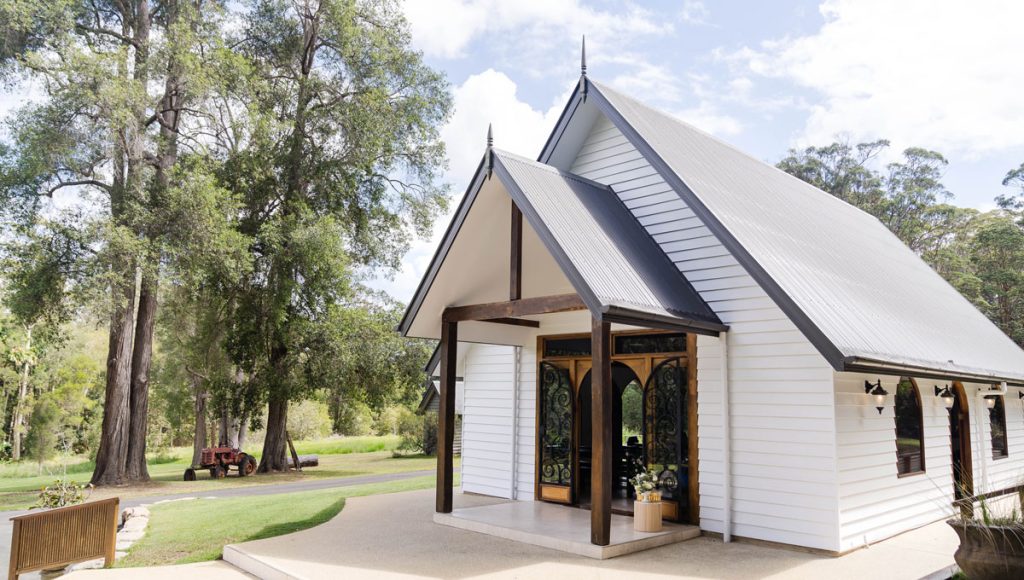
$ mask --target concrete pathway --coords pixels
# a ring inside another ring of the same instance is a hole
[[[141,496],[122,500],[120,505],[122,509],[160,501],[196,497],[213,497],[218,498],[254,496],[309,491],[395,481],[432,475],[436,472],[432,469],[397,473],[317,479],[277,484],[264,484],[204,491],[200,493],[195,492],[163,495]],[[0,512],[0,557],[6,562],[10,552],[12,529],[10,518],[27,513],[27,510]],[[25,580],[39,578],[38,574],[34,573],[20,576]]]
[[[839,558],[745,542],[724,543],[708,536],[608,560],[596,561],[560,552],[432,523],[434,496],[433,489],[349,499],[344,510],[328,523],[298,533],[225,547],[224,559],[262,578],[553,578],[708,579],[784,578],[789,579],[919,579],[947,569],[954,564],[952,556],[958,543],[955,533],[941,521]],[[495,503],[495,499],[469,495],[456,495],[457,508]]]

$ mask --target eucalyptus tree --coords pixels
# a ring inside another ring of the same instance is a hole
[[[159,281],[176,256],[189,256],[207,248],[206,236],[228,218],[220,189],[206,187],[213,181],[202,179],[203,163],[195,163],[185,171],[179,166],[182,151],[201,158],[205,155],[203,138],[189,129],[191,119],[204,118],[198,107],[214,82],[212,62],[224,53],[219,41],[223,23],[221,3],[214,0],[0,0],[0,72],[8,83],[24,82],[42,94],[7,121],[6,142],[0,149],[0,194],[6,223],[28,223],[54,210],[53,197],[71,198],[82,210],[73,228],[93,235],[88,256],[91,284],[105,289],[109,331],[102,435],[92,482],[114,484],[148,479],[145,458],[149,380]],[[198,212],[195,203],[209,203]]]
[[[224,184],[244,197],[240,229],[251,241],[253,272],[243,283],[229,335],[229,348],[268,406],[267,431],[259,471],[266,472],[286,469],[285,443],[288,403],[322,387],[313,363],[334,310],[353,298],[356,280],[371,269],[396,267],[413,234],[426,232],[434,216],[446,205],[446,191],[437,178],[445,157],[438,130],[450,115],[450,96],[445,78],[422,63],[421,55],[410,48],[409,32],[398,3],[390,0],[252,0],[241,3],[243,18],[237,49],[252,66],[248,111],[250,132],[225,163]]]

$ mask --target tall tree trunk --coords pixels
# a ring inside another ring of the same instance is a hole
[[[192,380],[193,388],[195,395],[194,409],[195,415],[195,423],[193,443],[193,453],[191,466],[195,467],[199,465],[202,448],[206,447],[206,410],[207,392],[201,385],[205,384],[200,378],[193,376]]]
[[[150,481],[146,461],[146,441],[148,422],[148,387],[153,348],[153,339],[157,302],[157,280],[154,274],[144,274],[140,286],[138,311],[134,333],[134,346],[132,355],[130,393],[130,424],[125,477],[129,482]]]
[[[287,420],[288,402],[287,398],[271,399],[268,405],[268,412],[267,431],[263,446],[262,457],[257,470],[261,473],[284,471],[288,470],[287,449]]]
[[[19,379],[18,394],[15,404],[11,427],[12,441],[12,458],[15,462],[21,459],[21,447],[24,428],[24,420],[25,404],[27,399],[31,366],[32,330],[32,325],[26,327],[25,355]]]
[[[244,449],[248,428],[248,413],[243,412],[238,421],[238,426],[236,438],[236,447],[240,449]]]
[[[130,380],[134,305],[134,268],[124,267],[128,272],[123,274],[122,280],[115,283],[112,292],[113,309],[109,332],[104,408],[100,443],[96,458],[96,463],[91,482],[95,485],[116,485],[123,482],[130,424],[129,413]]]

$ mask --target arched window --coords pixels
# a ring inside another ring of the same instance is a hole
[[[992,451],[993,459],[1000,459],[1008,456],[1008,448],[1006,428],[1006,421],[1004,401],[1002,396],[991,396],[988,400],[993,402],[989,411]]]
[[[925,462],[922,408],[920,394],[917,386],[912,379],[903,377],[898,385],[895,397],[895,414],[898,476],[925,472]]]

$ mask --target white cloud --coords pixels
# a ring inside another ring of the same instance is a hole
[[[1020,57],[1019,31],[1009,23],[1024,22],[1024,3],[987,0],[959,0],[937,3],[927,0],[896,2],[889,0],[826,0],[819,8],[826,22],[815,34],[766,42],[756,48],[746,48],[726,57],[761,76],[787,79],[820,93],[824,99],[812,106],[798,145],[827,143],[838,133],[849,133],[855,140],[886,136],[898,147],[920,145],[951,153],[973,156],[1024,144],[1024,115],[1020,114],[1021,95],[1024,91],[1024,61]]]
[[[702,0],[684,0],[680,16],[683,21],[689,24],[706,25],[710,15],[709,11]]]
[[[450,163],[447,179],[453,186],[453,196],[449,214],[438,218],[430,239],[416,240],[403,260],[402,267],[392,280],[377,279],[370,285],[387,291],[397,299],[408,302],[425,272],[456,207],[485,150],[488,123],[493,124],[494,144],[498,148],[530,158],[536,157],[553,127],[569,94],[562,94],[546,111],[534,109],[531,105],[518,99],[516,83],[503,73],[489,69],[467,79],[453,90],[455,112],[450,122],[442,131]]]
[[[631,4],[624,4],[621,10],[613,11],[599,10],[585,6],[578,0],[405,0],[404,10],[410,24],[414,44],[429,56],[448,58],[462,57],[473,39],[488,35],[501,42],[503,34],[514,33],[517,40],[529,40],[516,44],[532,48],[531,52],[545,50],[561,41],[578,42],[582,34],[588,34],[588,41],[617,40],[637,35],[666,33],[672,30],[671,23],[661,22],[644,8]]]

